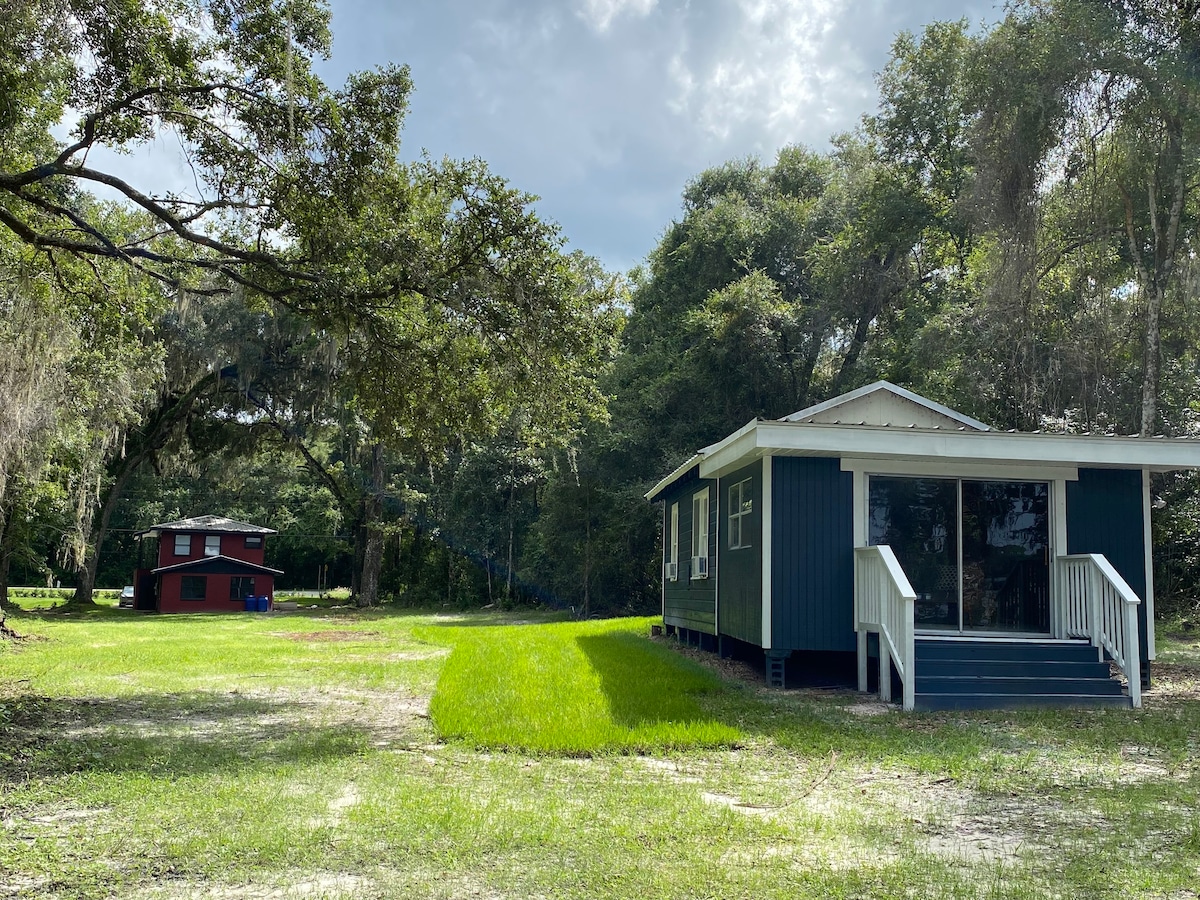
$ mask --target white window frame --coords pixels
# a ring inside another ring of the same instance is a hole
[[[670,508],[669,541],[667,551],[667,563],[666,576],[669,581],[678,581],[679,510],[679,504],[675,501]]]
[[[709,578],[709,515],[710,491],[707,486],[702,490],[692,495],[692,561],[690,577],[692,580]]]
[[[178,556],[189,556],[191,553],[191,546],[192,534],[183,534],[175,533],[173,541],[173,555]]]
[[[214,557],[220,555],[221,547],[221,536],[219,535],[205,535],[204,542],[204,548],[203,555],[206,557]]]
[[[748,549],[751,545],[745,534],[746,517],[753,513],[752,478],[747,478],[729,487],[728,533],[729,549]]]

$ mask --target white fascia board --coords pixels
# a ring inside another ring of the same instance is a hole
[[[843,456],[840,461],[842,471],[878,475],[890,475],[1032,481],[1078,481],[1078,467],[1072,464],[1048,464],[999,462],[987,460],[981,462],[953,460],[916,460],[905,458],[885,458],[853,456]]]
[[[659,493],[669,486],[701,461],[702,457],[701,453],[697,453],[690,458],[661,480],[650,490],[644,494],[644,498],[653,502]]]
[[[700,477],[705,478],[713,478],[722,476],[735,469],[747,464],[759,455],[756,451],[758,436],[758,429],[765,423],[755,420],[742,427],[721,441],[707,447],[700,451]]]
[[[865,457],[918,460],[954,460],[977,463],[1026,464],[1080,467],[1147,468],[1153,471],[1200,468],[1200,440],[1046,434],[939,430],[776,422],[754,422],[712,448],[700,462],[701,477],[713,477],[739,467],[765,453],[844,457]]]

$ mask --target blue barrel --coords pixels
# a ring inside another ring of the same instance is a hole
[[[269,597],[265,595],[260,595],[257,599],[257,611],[262,612],[268,611],[269,605]]]
[[[247,595],[244,599],[245,611],[250,612],[257,611],[257,598],[252,595]]]

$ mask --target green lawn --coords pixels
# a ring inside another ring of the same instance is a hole
[[[734,746],[742,735],[737,728],[716,720],[702,705],[703,696],[728,691],[716,675],[665,646],[646,641],[651,619],[513,626],[426,628],[416,632],[434,643],[448,643],[454,648],[442,671],[430,708],[439,736],[481,747],[580,755],[616,751],[657,751]]]
[[[80,617],[41,612],[11,619],[31,639],[0,648],[0,898],[471,898],[1124,897],[1193,898],[1200,879],[1200,636],[1162,640],[1163,675],[1141,710],[907,714],[846,691],[769,691],[709,657],[648,636],[648,620],[570,623],[547,616],[451,616],[324,610],[291,614],[160,617],[106,609]]]

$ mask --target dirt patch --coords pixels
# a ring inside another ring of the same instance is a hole
[[[326,630],[313,632],[271,632],[272,635],[299,642],[329,642],[368,641],[377,640],[382,637],[380,633],[375,631]]]
[[[1200,701],[1200,666],[1192,664],[1154,661],[1151,665],[1152,688],[1144,694],[1145,704],[1152,705],[1161,702],[1173,703],[1183,701]]]
[[[723,658],[716,653],[689,646],[682,643],[673,636],[658,635],[650,637],[652,641],[666,646],[681,655],[716,673],[727,680],[743,682],[753,687],[765,687],[763,672],[746,661],[730,658]]]
[[[201,883],[178,882],[167,885],[156,885],[134,895],[145,900],[166,897],[175,900],[300,900],[304,898],[319,898],[323,900],[339,900],[364,896],[374,886],[370,880],[362,877],[342,874],[318,874],[298,877],[293,883],[279,886],[257,884],[235,885],[208,885]]]

